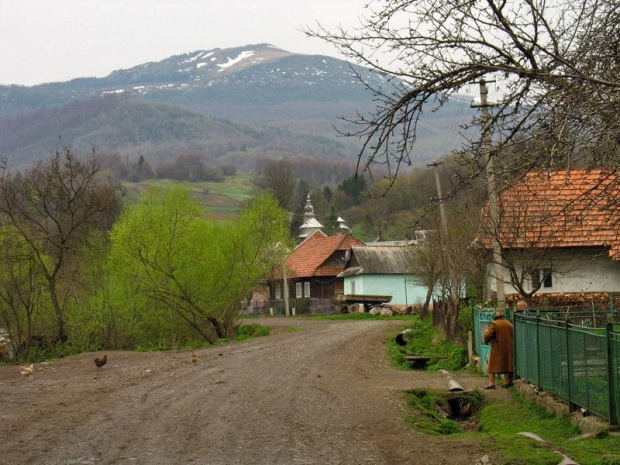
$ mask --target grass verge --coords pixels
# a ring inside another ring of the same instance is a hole
[[[417,430],[429,434],[442,434],[447,435],[459,433],[464,431],[462,423],[452,418],[452,410],[444,395],[446,391],[433,389],[413,389],[407,392],[407,402],[409,406],[416,414],[406,417],[406,422]],[[474,417],[483,405],[484,395],[479,390],[469,394],[463,394],[460,399],[461,405],[467,407],[467,419]]]
[[[620,465],[620,438],[612,435],[601,438],[580,438],[578,430],[565,418],[556,417],[532,402],[514,393],[512,397],[487,403],[481,391],[477,391],[464,397],[461,401],[472,406],[473,424],[471,418],[459,419],[451,418],[451,410],[443,395],[444,391],[429,389],[415,389],[407,392],[407,403],[411,412],[406,418],[406,423],[418,431],[432,435],[442,434],[460,440],[470,440],[482,444],[491,456],[499,459],[501,464],[520,465],[557,465],[563,458],[555,451],[559,451],[582,465]],[[522,432],[534,433],[545,440],[546,445],[519,434]]]
[[[572,425],[568,419],[556,417],[532,402],[514,393],[513,398],[506,400],[499,400],[487,406],[481,411],[478,424],[480,428],[479,434],[491,439],[497,455],[503,458],[503,463],[519,465],[531,464],[556,465],[560,462],[560,456],[552,451],[560,450],[581,465],[620,465],[620,438],[613,436],[602,438],[579,438],[577,428]],[[546,446],[517,433],[528,432],[536,434],[548,442]]]
[[[457,344],[447,341],[440,330],[433,328],[430,319],[423,320],[416,316],[413,319],[410,325],[403,328],[412,330],[407,340],[407,346],[399,346],[393,338],[387,342],[387,352],[393,364],[399,368],[405,370],[410,370],[409,362],[404,357],[408,355],[416,355],[425,356],[431,358],[427,366],[428,371],[435,371],[440,369],[451,370],[457,370],[463,368],[467,362],[467,348],[462,344]]]

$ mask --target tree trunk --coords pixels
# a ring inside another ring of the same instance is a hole
[[[428,316],[429,310],[429,305],[432,297],[434,285],[430,287],[428,287],[424,303],[421,312],[421,318],[425,318]]]
[[[50,294],[56,317],[57,321],[57,341],[65,343],[67,339],[66,330],[66,326],[64,318],[64,312],[59,302],[57,294],[56,283],[56,277],[54,276],[48,279]]]

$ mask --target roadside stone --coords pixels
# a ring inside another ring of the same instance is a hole
[[[606,435],[611,427],[604,419],[594,416],[588,416],[579,410],[571,414],[567,403],[551,394],[540,390],[534,385],[521,380],[515,380],[515,387],[518,393],[523,397],[543,407],[549,412],[559,417],[569,418],[572,424],[579,428],[583,437],[589,437],[594,436],[601,437]]]
[[[493,465],[493,463],[489,456],[487,455],[485,455],[475,462],[475,465]]]

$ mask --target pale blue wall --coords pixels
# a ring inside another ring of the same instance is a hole
[[[412,283],[410,274],[405,281],[405,274],[374,275],[373,274],[363,275],[349,276],[344,278],[344,294],[387,295],[391,295],[392,299],[388,304],[403,305],[411,305],[417,303],[423,303],[426,296],[426,288]],[[352,282],[355,282],[355,288],[354,293]]]

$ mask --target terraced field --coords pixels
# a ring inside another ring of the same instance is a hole
[[[128,205],[137,202],[140,195],[151,187],[158,187],[165,191],[176,185],[184,185],[190,192],[191,197],[198,201],[203,208],[205,215],[223,218],[233,216],[243,208],[244,203],[254,195],[254,188],[248,174],[242,174],[227,178],[222,182],[185,182],[169,180],[149,180],[138,182],[125,182],[126,194],[125,200]]]

